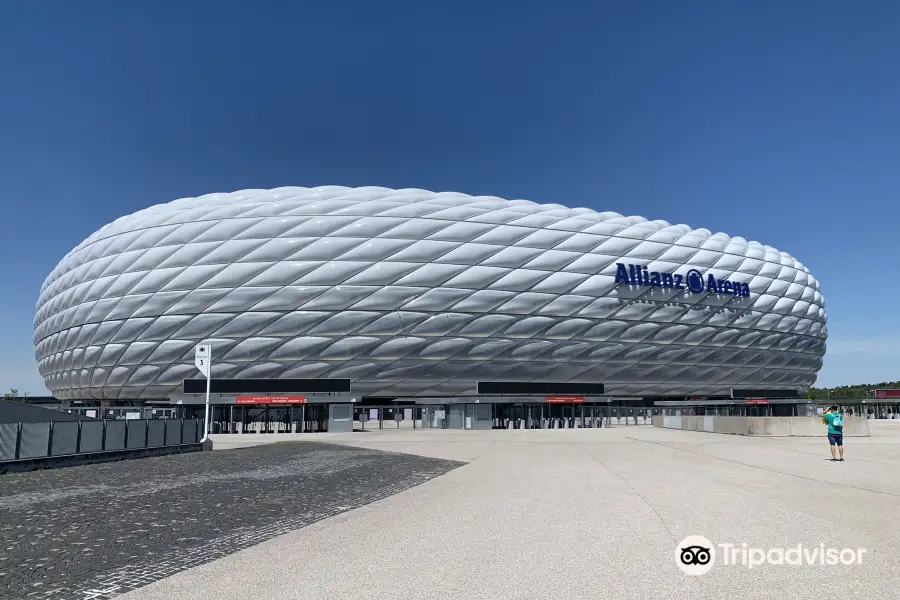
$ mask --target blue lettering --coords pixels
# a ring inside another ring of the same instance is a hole
[[[703,291],[704,285],[702,274],[696,269],[690,269],[685,278],[686,284],[689,290],[693,293],[699,293]]]
[[[698,269],[692,268],[686,274],[666,272],[649,272],[646,266],[632,264],[616,263],[615,284],[623,284],[681,290],[689,289],[692,293],[700,293],[704,291],[716,294],[730,294],[734,296],[750,297],[749,283],[734,282],[724,279],[718,279],[712,274],[703,275]]]

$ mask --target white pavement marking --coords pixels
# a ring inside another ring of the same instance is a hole
[[[744,599],[895,598],[900,578],[900,531],[896,514],[900,501],[900,428],[876,422],[872,437],[847,440],[847,463],[830,463],[827,442],[823,439],[763,439],[637,427],[593,430],[513,431],[387,431],[369,434],[331,434],[313,436],[321,441],[465,461],[470,463],[417,487],[124,594],[123,600],[188,600],[202,596],[219,600],[278,599],[501,599],[505,598]],[[718,565],[701,577],[688,577],[675,565],[675,545],[688,535],[702,535],[714,541],[770,547],[798,544],[869,549],[865,564],[851,567],[765,566],[751,570]]]
[[[113,594],[119,590],[121,586],[113,586],[102,589],[93,589],[84,591],[83,600],[92,600],[106,597],[109,595]]]

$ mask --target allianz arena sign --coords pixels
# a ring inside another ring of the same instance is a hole
[[[749,284],[717,278],[712,274],[707,274],[706,279],[698,269],[691,269],[682,274],[678,273],[649,271],[647,266],[617,263],[615,283],[622,284],[680,290],[685,290],[695,293],[705,292],[716,294],[728,294],[738,297],[750,298],[750,291]]]

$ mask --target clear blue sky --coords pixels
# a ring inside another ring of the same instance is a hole
[[[897,271],[900,201],[900,4],[891,1],[737,2],[722,0],[679,2],[431,2],[393,0],[344,2],[195,1],[6,0],[0,4],[0,174],[4,221],[0,345],[0,388],[46,393],[35,366],[31,336],[34,306],[42,280],[65,253],[100,226],[124,214],[179,197],[251,187],[340,184],[453,190],[618,211],[741,235],[792,253],[820,280],[829,316],[829,348],[819,385],[900,379],[900,275]]]

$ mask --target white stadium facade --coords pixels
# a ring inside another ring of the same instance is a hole
[[[523,408],[550,404],[596,404],[615,400],[796,396],[814,383],[826,349],[826,315],[819,285],[804,265],[785,252],[738,237],[615,213],[492,197],[409,189],[326,187],[245,190],[180,199],[127,215],[99,229],[64,257],[43,283],[35,311],[34,340],[39,369],[54,397],[74,401],[165,402],[192,407],[205,398],[186,381],[202,377],[194,364],[195,347],[210,344],[217,421],[235,421],[234,411],[280,404],[337,405],[447,406],[484,421],[494,404]]]

